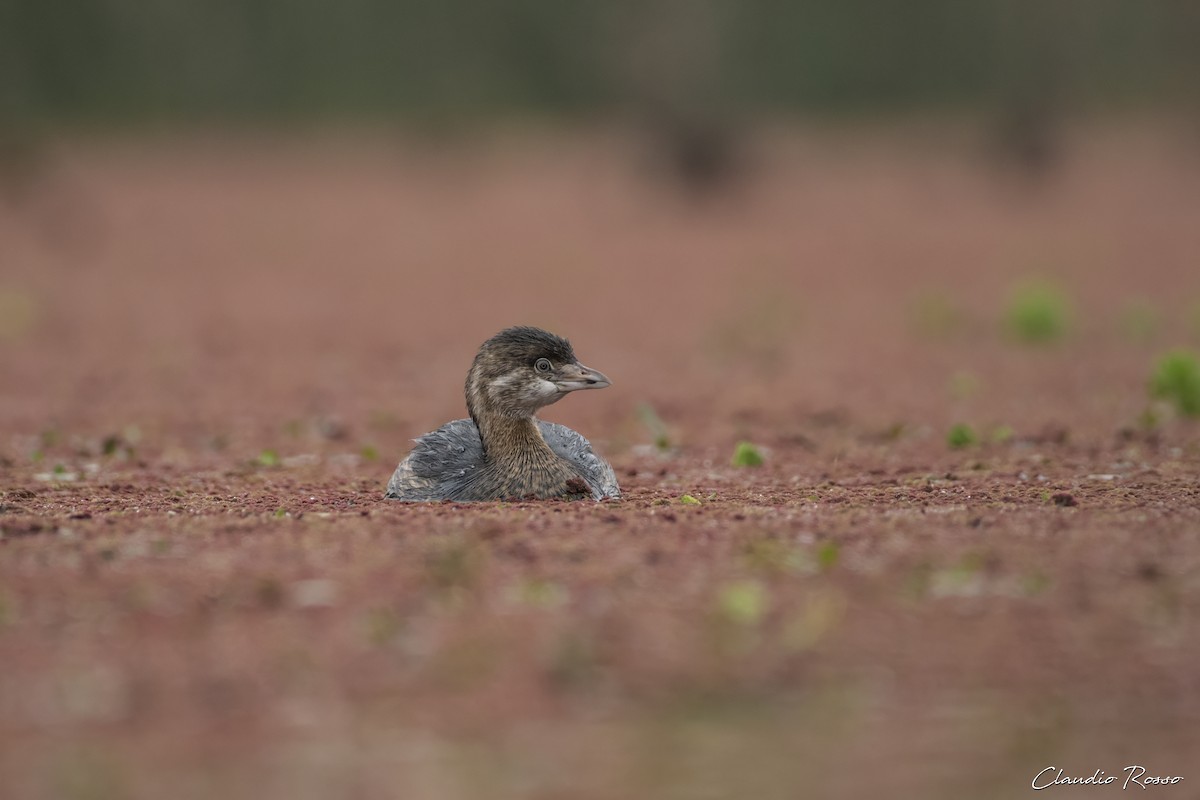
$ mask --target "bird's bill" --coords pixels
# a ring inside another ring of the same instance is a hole
[[[554,381],[558,389],[563,392],[590,389],[600,389],[610,386],[611,382],[603,373],[578,363],[563,365]]]

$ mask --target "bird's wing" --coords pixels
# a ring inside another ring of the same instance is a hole
[[[620,498],[620,490],[612,467],[603,459],[594,453],[589,441],[579,433],[561,424],[538,420],[538,425],[543,437],[555,453],[569,462],[586,479],[595,500]]]
[[[389,482],[386,497],[413,502],[445,500],[455,497],[462,488],[466,487],[484,463],[482,445],[476,425],[469,419],[460,419],[446,424],[434,431],[416,439],[414,448],[399,465]]]

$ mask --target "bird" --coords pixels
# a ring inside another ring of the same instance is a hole
[[[603,373],[579,363],[569,340],[535,327],[514,326],[497,333],[481,345],[469,370],[464,387],[469,418],[456,420],[416,439],[414,448],[399,464],[387,486],[385,498],[408,502],[447,501],[461,502],[530,499],[619,499],[621,494],[612,466],[596,454],[586,437],[565,426],[537,419],[534,413],[575,391],[606,388],[612,384]]]

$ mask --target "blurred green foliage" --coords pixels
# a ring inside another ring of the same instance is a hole
[[[721,589],[718,600],[719,609],[724,618],[737,624],[751,626],[761,621],[766,612],[769,598],[765,586],[759,582],[752,580],[744,580],[729,584]]]
[[[1187,96],[1195,87],[1200,10],[1194,3],[1112,0],[911,0],[905,3],[834,0],[799,2],[677,0],[565,3],[554,0],[345,0],[336,4],[302,0],[212,0],[202,3],[133,3],[122,0],[16,0],[0,5],[0,120],[92,120],[424,115],[456,117],[514,110],[566,112],[647,102],[669,115],[690,104],[727,109],[816,110],[902,109],[965,104],[1009,109],[1018,122],[1069,97],[1075,105]]]
[[[666,451],[670,449],[672,444],[668,429],[656,410],[648,403],[641,403],[637,408],[637,414],[642,423],[653,437],[655,447],[661,451]]]
[[[972,427],[966,424],[960,423],[951,427],[947,435],[947,444],[952,448],[959,449],[971,446],[978,442],[978,436]]]
[[[1020,341],[1031,344],[1046,344],[1060,339],[1066,333],[1070,315],[1069,304],[1065,296],[1056,288],[1048,284],[1034,282],[1018,287],[1011,298],[1006,317],[1007,326],[1011,334]]]
[[[1181,415],[1189,417],[1200,417],[1200,361],[1195,354],[1183,349],[1177,349],[1166,354],[1157,361],[1150,383],[1150,392],[1153,398],[1170,401]]]
[[[760,450],[754,445],[747,441],[739,441],[736,446],[731,461],[732,466],[737,467],[756,467],[761,466],[764,462],[764,458]]]

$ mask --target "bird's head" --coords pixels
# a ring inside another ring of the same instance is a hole
[[[479,414],[516,418],[532,416],[539,408],[556,402],[570,392],[585,389],[600,389],[610,385],[609,379],[598,371],[580,364],[567,340],[546,331],[532,327],[513,327],[496,334],[480,347],[467,377],[466,394],[468,408],[473,419]]]

